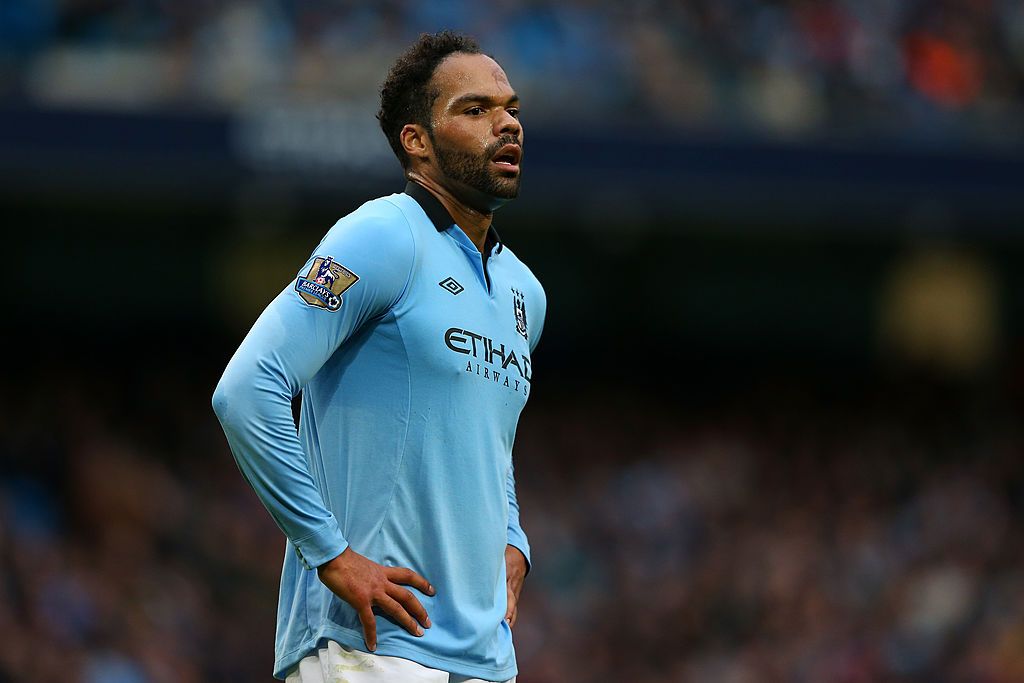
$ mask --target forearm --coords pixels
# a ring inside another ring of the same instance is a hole
[[[526,576],[528,567],[526,558],[520,550],[512,545],[507,545],[505,550],[506,578],[508,583],[515,589],[517,594],[521,588]]]
[[[526,572],[530,570],[530,548],[527,536],[520,523],[520,511],[517,496],[513,469],[510,467],[506,482],[506,492],[508,503],[507,544],[518,550],[524,561]]]
[[[214,393],[213,405],[240,470],[280,528],[295,546],[307,567],[314,567],[340,554],[347,546],[334,515],[327,509],[306,465],[306,459],[295,431],[291,410],[291,388],[286,378],[273,369],[273,364],[247,339],[229,364]]]

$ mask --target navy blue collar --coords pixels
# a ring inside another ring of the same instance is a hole
[[[408,181],[403,192],[416,200],[429,218],[438,232],[443,232],[456,223],[448,211],[437,197],[423,186],[413,181]],[[500,237],[492,224],[487,231],[483,253],[487,257],[492,251],[496,244],[500,253],[502,247]]]

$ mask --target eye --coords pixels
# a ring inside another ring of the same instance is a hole
[[[484,113],[483,107],[479,106],[474,106],[468,109],[466,113],[473,116],[478,116]]]
[[[513,108],[508,108],[507,111],[512,118],[519,118],[520,110],[520,109],[516,107],[511,107]]]

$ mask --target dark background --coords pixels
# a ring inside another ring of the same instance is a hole
[[[385,3],[43,0],[7,3],[0,12],[0,202],[8,362],[0,405],[0,681],[269,681],[282,538],[236,470],[208,402],[219,373],[260,309],[292,278],[327,228],[362,202],[402,188],[401,174],[373,120],[376,90],[389,64],[420,31],[448,27],[470,31],[497,57],[524,98],[525,159],[522,197],[495,217],[503,238],[540,278],[550,299],[531,400],[521,419],[515,455],[524,523],[535,553],[515,631],[521,683],[579,681],[1024,681],[1024,474],[1020,412],[1024,398],[1024,9],[1006,2],[617,2]]]

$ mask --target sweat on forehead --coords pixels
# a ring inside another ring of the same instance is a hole
[[[510,86],[509,82],[506,75],[500,66],[496,66],[492,71],[492,76],[494,80],[497,85],[501,85]]]
[[[486,100],[501,101],[517,98],[504,72],[499,65],[490,58],[482,55],[454,55],[439,66],[435,72],[432,84],[433,96],[433,106],[438,107],[442,110],[459,103],[463,100]]]
[[[500,85],[508,86],[508,79],[500,65],[487,55],[479,54],[454,53],[439,63],[433,74],[433,79],[436,85],[450,85],[473,82],[480,83],[487,81]]]

